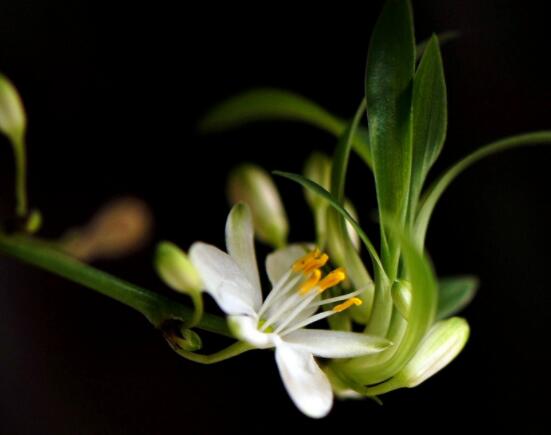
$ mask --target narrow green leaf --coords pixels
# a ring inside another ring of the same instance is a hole
[[[332,194],[317,184],[298,174],[289,173],[280,171],[274,171],[274,175],[278,175],[296,182],[306,188],[319,195],[323,198],[328,201],[330,205],[336,209],[354,228],[367,249],[376,268],[385,277],[385,272],[377,252],[368,237],[354,218],[346,211],[342,205],[338,203]]]
[[[479,282],[477,278],[473,276],[460,276],[456,277],[450,277],[439,279],[439,290],[438,305],[436,317],[439,320],[452,316],[460,311],[469,304],[474,297],[479,286]]]
[[[391,240],[385,232],[386,222],[390,220],[396,221],[402,226],[405,222],[409,192],[412,156],[411,97],[415,63],[415,47],[412,16],[410,2],[405,0],[388,0],[376,24],[370,43],[366,73],[366,93],[372,163],[376,184],[382,234],[384,266],[392,279],[396,276],[398,264],[398,242]]]
[[[343,129],[343,121],[334,116],[318,105],[302,96],[288,91],[272,88],[261,88],[251,90],[231,98],[213,107],[201,121],[199,125],[199,130],[205,132],[213,132],[226,130],[251,122],[267,120],[278,120],[301,121],[315,126],[336,135],[341,133]]]
[[[483,158],[504,150],[526,145],[551,144],[551,131],[541,131],[508,137],[486,145],[465,157],[450,168],[436,181],[429,188],[421,201],[415,224],[415,237],[418,248],[424,245],[426,233],[433,210],[441,196],[454,179],[466,169]]]
[[[414,79],[413,92],[413,159],[411,175],[410,200],[410,215],[413,216],[424,181],[429,170],[441,152],[445,140],[447,124],[447,104],[446,89],[443,66],[438,43],[438,39],[434,34],[428,44]]]
[[[219,132],[238,127],[252,122],[277,120],[282,121],[292,121],[303,122],[328,132],[338,137],[341,136],[346,126],[346,122],[328,112],[316,103],[300,95],[284,90],[273,88],[258,88],[232,97],[212,108],[200,122],[198,127],[201,132]],[[354,149],[366,164],[370,166],[370,160],[367,129],[359,127],[353,141]]]

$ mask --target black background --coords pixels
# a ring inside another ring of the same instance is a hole
[[[548,168],[551,152],[544,147],[509,152],[480,163],[453,184],[436,210],[427,245],[440,275],[474,273],[483,282],[477,299],[464,313],[473,328],[467,349],[451,366],[418,388],[385,395],[383,408],[369,401],[337,402],[330,417],[317,422],[301,416],[284,393],[271,352],[253,352],[220,365],[203,367],[178,358],[139,314],[88,290],[9,259],[0,261],[0,432],[7,434],[72,434],[261,433],[269,430],[330,432],[419,429],[429,434],[457,429],[544,433],[547,425],[549,379],[549,247],[551,243]],[[332,150],[334,139],[307,127],[289,124],[265,124],[222,135],[202,137],[194,133],[197,120],[215,101],[257,85],[285,87],[310,97],[341,116],[351,116],[361,97],[368,38],[381,5],[380,1],[305,7],[277,3],[252,6],[189,5],[182,9],[162,0],[141,6],[79,2],[7,0],[0,4],[0,69],[15,81],[27,105],[29,123],[30,201],[45,214],[44,236],[56,237],[67,227],[84,222],[103,201],[121,194],[134,194],[148,201],[156,216],[155,240],[170,239],[185,247],[199,238],[221,246],[227,206],[223,187],[229,168],[246,159],[272,169],[300,172],[304,159],[312,149]],[[550,127],[549,36],[544,1],[414,1],[417,37],[422,40],[433,31],[458,30],[463,36],[443,48],[449,95],[449,131],[447,145],[433,175],[478,146],[503,136]],[[151,265],[152,245],[128,259],[96,265],[120,276],[162,292],[169,292],[156,278]],[[377,231],[370,217],[374,206],[372,181],[359,162],[353,161],[348,190],[369,230]],[[296,185],[279,180],[292,225],[292,240],[313,238],[309,214]],[[0,175],[3,215],[11,208],[12,165],[9,146],[1,139]]]

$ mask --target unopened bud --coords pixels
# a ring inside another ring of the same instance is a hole
[[[160,277],[168,286],[177,291],[188,294],[194,292],[202,291],[202,281],[197,271],[185,253],[174,244],[170,242],[161,242],[157,247],[155,258],[155,267]]]
[[[288,227],[287,217],[278,191],[271,177],[264,169],[252,164],[244,164],[233,170],[228,181],[228,196],[231,203],[236,204],[240,202],[246,203],[251,208],[256,238],[274,247],[282,247],[287,243]]]
[[[22,101],[16,89],[9,79],[0,73],[0,131],[12,139],[12,140],[17,142],[21,140],[26,127],[26,116]]]
[[[25,225],[25,231],[29,234],[33,234],[39,231],[42,225],[42,215],[40,211],[35,209],[36,210],[32,210],[27,219]]]
[[[345,253],[347,249],[350,249],[350,245],[340,236],[342,233],[338,227],[341,221],[341,216],[335,209],[331,208],[326,211],[327,216],[326,225],[327,225],[326,234],[329,252],[337,264],[344,265],[346,256]],[[345,225],[345,230],[354,249],[359,250],[360,242],[358,234],[354,228],[346,220]],[[349,214],[358,222],[358,217],[354,208],[351,202],[347,200],[345,203],[345,207]]]
[[[70,254],[84,261],[91,261],[97,259],[111,259],[121,257],[137,250],[148,240],[152,229],[153,219],[150,210],[144,202],[135,198],[128,197],[113,201],[100,209],[97,213],[85,227],[70,231],[62,243],[63,249]]]
[[[420,384],[450,363],[461,351],[465,345],[468,339],[470,330],[469,326],[464,318],[454,317],[449,319],[435,323],[426,335],[412,359],[407,364],[395,377],[397,382],[404,387],[414,387]]]
[[[303,172],[304,176],[310,180],[323,187],[325,189],[329,191],[331,179],[331,158],[325,154],[320,152],[313,152],[306,161]],[[322,207],[326,207],[328,204],[325,199],[308,189],[304,190],[306,199],[312,209],[316,209]]]
[[[398,280],[393,283],[391,291],[392,298],[395,306],[398,311],[402,317],[406,320],[409,318],[409,314],[411,302],[411,284],[407,281],[402,280]]]
[[[181,350],[190,352],[194,352],[202,348],[202,341],[200,336],[194,331],[185,327],[181,324],[177,324],[170,322],[164,326],[163,335],[172,348],[177,352]]]

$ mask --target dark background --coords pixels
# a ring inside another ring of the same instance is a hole
[[[405,390],[385,395],[383,408],[369,401],[337,403],[328,419],[315,422],[300,415],[284,392],[271,352],[253,352],[216,366],[203,367],[178,358],[139,314],[88,290],[9,259],[0,260],[0,434],[74,434],[261,433],[269,430],[330,432],[419,429],[429,434],[457,429],[544,433],[548,418],[549,364],[549,247],[551,243],[548,168],[551,152],[543,147],[508,152],[480,163],[453,184],[436,210],[427,245],[440,275],[472,273],[481,277],[482,287],[473,305],[463,313],[472,325],[472,336],[464,352],[451,366],[415,390]],[[331,151],[334,139],[305,126],[266,123],[223,135],[202,137],[194,133],[197,120],[215,101],[257,85],[285,87],[310,97],[341,116],[351,117],[361,97],[368,38],[380,8],[381,1],[306,7],[277,3],[251,7],[210,5],[178,7],[163,0],[141,6],[118,3],[6,0],[0,4],[0,69],[16,83],[26,103],[30,127],[28,137],[31,204],[41,209],[45,217],[44,236],[57,237],[69,226],[82,223],[106,200],[125,193],[140,196],[152,206],[156,219],[155,240],[168,238],[187,248],[197,238],[221,245],[226,212],[224,182],[230,167],[246,159],[270,168],[299,172],[306,156],[315,148]],[[414,1],[417,37],[424,40],[432,31],[459,30],[463,36],[443,48],[449,95],[450,122],[447,145],[433,175],[482,144],[507,135],[550,127],[549,33],[543,1]],[[167,292],[151,268],[152,243],[144,251],[127,259],[96,264],[101,268],[158,291]],[[278,183],[288,203],[294,241],[313,238],[309,214],[298,187],[282,180]],[[360,163],[353,161],[348,190],[372,233],[373,187]],[[11,207],[12,161],[7,141],[0,140],[0,177],[3,214]]]

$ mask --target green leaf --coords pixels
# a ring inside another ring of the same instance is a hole
[[[303,122],[326,131],[338,137],[342,134],[346,126],[346,122],[328,112],[324,108],[302,96],[285,90],[270,88],[260,88],[251,90],[233,97],[213,107],[199,123],[199,131],[204,132],[219,132],[238,127],[252,122],[277,120],[284,121],[294,121]],[[368,141],[368,133],[366,128],[359,128],[353,142],[355,150],[369,167],[370,159]]]
[[[443,319],[452,316],[457,313],[470,303],[474,297],[479,286],[479,282],[477,278],[473,276],[459,276],[457,277],[449,277],[440,279],[439,284],[439,292],[437,313],[436,316],[437,320]]]
[[[357,222],[333,196],[333,195],[322,187],[308,179],[298,174],[289,173],[280,171],[274,171],[274,175],[278,175],[296,182],[306,188],[319,195],[330,203],[329,204],[333,207],[352,225],[367,249],[376,268],[384,277],[385,274],[383,267],[377,252],[368,237]]]
[[[541,131],[508,137],[486,145],[465,157],[450,168],[436,181],[429,188],[421,201],[415,224],[415,237],[417,246],[421,247],[424,245],[426,233],[433,210],[441,196],[454,179],[466,169],[483,158],[504,150],[526,145],[551,144],[551,131]]]
[[[414,79],[413,92],[413,159],[411,175],[410,200],[410,215],[413,216],[424,181],[429,170],[441,152],[445,140],[447,124],[447,100],[443,66],[438,43],[438,39],[434,34],[428,44]]]
[[[369,125],[371,158],[376,184],[382,234],[383,260],[386,269],[392,279],[396,276],[398,265],[398,244],[396,240],[391,240],[385,232],[386,222],[390,220],[396,221],[402,226],[405,222],[409,192],[412,157],[411,97],[415,63],[415,48],[411,7],[409,1],[401,0],[388,0],[377,22],[371,39],[368,56],[366,74],[366,94]]]
[[[307,123],[337,135],[343,131],[343,121],[334,116],[318,105],[302,96],[288,91],[271,88],[260,88],[251,90],[231,98],[213,107],[201,121],[199,125],[199,130],[205,132],[213,132],[226,130],[251,122],[267,120],[280,120],[299,121]]]

